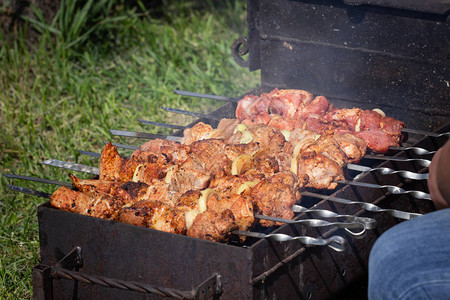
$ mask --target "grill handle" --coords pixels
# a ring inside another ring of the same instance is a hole
[[[73,268],[77,269],[82,266],[81,247],[77,246],[66,256],[53,266],[48,266],[44,264],[40,264],[34,267],[32,271],[33,291],[33,299],[38,300],[45,300],[54,299],[53,294],[52,285],[53,279],[60,279],[62,278],[90,284],[100,285],[105,287],[118,288],[124,290],[153,294],[164,297],[170,297],[178,299],[192,299],[205,300],[211,298],[216,298],[222,293],[221,276],[218,274],[214,274],[204,281],[196,288],[190,291],[182,291],[175,289],[153,286],[143,283],[132,281],[126,281],[102,276],[92,275],[68,269]]]

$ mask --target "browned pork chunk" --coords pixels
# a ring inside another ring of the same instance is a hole
[[[171,206],[158,201],[142,200],[129,206],[125,206],[120,209],[118,213],[117,220],[121,222],[139,226],[142,226],[162,231],[180,234],[184,234],[186,230],[186,226],[184,213]]]
[[[182,144],[189,145],[194,142],[200,140],[207,139],[213,130],[213,128],[209,125],[202,122],[199,122],[192,127],[193,128],[188,128],[183,131],[183,137],[181,141]]]
[[[308,181],[304,187],[310,187],[318,189],[334,189],[337,185],[336,180],[344,180],[344,175],[342,169],[336,162],[327,157],[323,155],[318,154],[312,157],[304,158],[297,157],[297,174],[299,177],[308,176]]]
[[[290,185],[278,182],[270,182],[267,180],[263,180],[254,186],[250,193],[250,195],[255,207],[255,212],[263,215],[288,219],[292,219],[294,215],[291,209],[292,207],[297,201],[295,193]],[[265,220],[260,220],[261,225],[268,227],[275,225],[281,226],[283,223],[276,222]]]
[[[365,141],[361,138],[353,134],[347,133],[336,133],[332,136],[338,144],[340,148],[345,154],[347,158],[347,163],[356,163],[360,161],[364,156],[366,152],[367,147]]]
[[[105,194],[99,194],[87,195],[81,192],[75,191],[65,187],[61,187],[52,194],[50,202],[52,206],[61,209],[80,214],[93,216],[94,217],[108,219],[113,219],[116,217],[118,209],[124,205],[122,199]]]
[[[191,237],[199,238],[218,242],[223,241],[228,241],[231,235],[231,231],[238,229],[233,213],[230,209],[226,209],[221,212],[217,212],[213,210],[208,210],[205,212],[197,215],[191,227],[188,229],[186,234]]]
[[[140,164],[137,160],[133,158],[129,159],[122,158],[118,152],[116,147],[110,143],[105,145],[105,146],[101,154],[99,171],[100,173],[99,180],[122,181],[124,182],[132,180],[136,167]]]

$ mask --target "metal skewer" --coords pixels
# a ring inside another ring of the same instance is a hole
[[[113,135],[139,138],[148,139],[164,139],[177,142],[181,142],[182,137],[179,137],[168,135],[155,134],[142,132],[127,131],[121,130],[110,130],[110,131]]]
[[[165,107],[161,107],[164,111],[175,113],[187,115],[195,117],[213,120],[218,121],[220,121],[224,118],[212,116],[210,115],[193,112],[172,108]]]
[[[389,148],[390,150],[407,151],[412,151],[414,154],[419,155],[428,155],[436,153],[436,151],[429,151],[423,148],[417,147],[404,147],[390,146]]]
[[[394,170],[390,168],[384,167],[378,167],[372,168],[364,166],[353,164],[347,164],[346,166],[348,169],[363,172],[367,172],[378,171],[383,175],[387,175],[398,174],[403,177],[408,179],[417,180],[428,180],[428,173],[417,173],[404,170]],[[88,151],[78,150],[79,153],[85,155],[96,157],[100,157],[101,155],[100,153],[92,152]],[[423,165],[426,160],[426,165],[430,165],[427,160],[419,159],[419,163]],[[405,161],[405,159],[400,159],[400,161]],[[126,146],[125,144],[120,146]],[[119,143],[115,146],[120,145]],[[410,161],[412,160],[407,160]]]
[[[92,152],[90,151],[78,150],[79,153],[83,155],[89,156],[96,157],[100,158],[101,157],[101,153]]]
[[[306,191],[301,192],[301,196],[306,196],[323,199],[329,201],[347,205],[358,205],[363,209],[367,211],[380,213],[381,212],[386,213],[392,216],[400,219],[409,220],[422,215],[418,213],[413,213],[391,209],[384,209],[374,204],[360,201],[354,201],[342,198],[331,196],[314,193]],[[293,208],[294,210],[296,205],[294,205]]]
[[[31,189],[26,188],[14,185],[7,184],[8,188],[9,188],[14,191],[20,192],[26,194],[32,195],[44,198],[50,199],[51,195],[51,194],[44,192],[38,191]]]
[[[42,162],[40,163],[47,165],[66,169],[71,170],[88,173],[96,175],[99,175],[99,168],[93,167],[88,166],[75,163],[67,162],[54,159],[49,159]]]
[[[339,228],[343,228],[350,234],[355,237],[362,237],[365,233],[367,228],[366,228],[364,223],[356,222],[330,222],[318,219],[305,219],[293,220],[275,217],[262,215],[258,214],[255,214],[255,218],[284,223],[289,224],[300,224],[309,227],[317,228],[321,227],[325,227],[334,226]],[[360,231],[354,232],[349,229],[360,229]]]
[[[377,171],[383,175],[387,175],[398,174],[403,177],[408,179],[417,180],[427,180],[428,178],[428,173],[416,173],[408,171],[402,170],[394,170],[390,168],[384,167],[378,167],[372,168],[364,166],[349,163],[349,164],[346,165],[347,169],[353,170],[361,172],[370,172]]]
[[[376,220],[372,218],[366,217],[360,217],[352,215],[342,215],[332,211],[323,209],[315,209],[313,208],[309,209],[300,205],[293,205],[292,211],[298,213],[305,213],[311,215],[315,218],[319,217],[322,218],[335,218],[339,220],[344,220],[347,222],[359,222],[364,224],[366,229],[374,229],[376,226]]]
[[[157,138],[169,140],[179,142],[183,139],[180,137],[168,135],[164,135],[158,134],[155,138],[155,134],[140,132],[127,131],[117,130],[110,130],[113,135],[129,137],[134,137],[148,139],[153,139]],[[432,161],[425,159],[412,158],[412,159],[400,157],[395,157],[380,155],[371,155],[367,154],[363,157],[365,158],[381,160],[386,160],[404,162],[409,162],[416,163],[423,167],[428,167]],[[413,147],[424,151],[429,152],[426,150],[421,148]],[[402,147],[397,147],[396,151],[404,148]],[[115,145],[121,145],[119,144],[112,144]],[[120,146],[126,146],[125,144]],[[137,147],[133,149],[138,149]]]
[[[19,175],[11,174],[2,174],[7,178],[14,179],[25,180],[30,181],[43,183],[55,185],[70,187],[72,187],[72,184],[65,182],[40,178],[28,176]]]
[[[403,162],[409,162],[416,163],[421,166],[424,167],[429,167],[429,166],[431,162],[430,160],[422,159],[412,159],[400,157],[381,156],[377,155],[365,155],[364,158],[372,159],[385,160]]]
[[[150,121],[146,120],[138,119],[137,121],[144,124],[157,126],[162,127],[170,128],[172,129],[183,130],[189,127],[186,126],[176,125],[164,123]]]
[[[413,190],[408,190],[408,191],[396,186],[388,185],[381,185],[375,184],[356,181],[341,180],[339,181],[335,181],[338,183],[351,185],[364,187],[378,189],[386,189],[389,193],[394,194],[407,194],[412,196],[418,199],[431,200],[431,198],[429,194],[421,191]]]
[[[372,184],[355,181],[350,181],[344,180],[342,181],[336,181],[337,183],[353,185],[379,189],[380,188],[387,189],[389,193],[396,194],[411,194],[414,198],[422,199],[431,200],[430,195],[426,193],[419,191],[407,191],[399,187],[388,185],[382,185]],[[95,175],[99,175],[99,168],[87,166],[79,164],[57,160],[55,159],[50,159],[42,162],[44,164],[61,168],[89,173]]]
[[[297,236],[293,237],[286,234],[277,233],[269,234],[236,230],[237,231],[232,231],[233,234],[240,235],[257,238],[269,238],[274,240],[280,242],[295,240],[300,242],[306,246],[327,246],[336,251],[341,252],[345,250],[345,239],[340,236],[333,236],[327,239],[318,238],[314,238],[306,236]]]
[[[438,133],[431,132],[418,130],[406,128],[403,128],[402,131],[404,132],[416,134],[428,136],[433,137],[439,138],[437,137],[445,136],[450,137],[450,132]]]

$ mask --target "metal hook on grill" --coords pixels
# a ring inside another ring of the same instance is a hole
[[[345,250],[346,240],[342,237],[336,235],[326,239],[320,238],[315,238],[307,236],[291,236],[286,234],[278,233],[266,234],[262,233],[242,231],[237,230],[232,232],[233,234],[240,235],[257,238],[269,238],[279,242],[282,242],[296,240],[306,246],[327,246],[336,251],[341,252]]]

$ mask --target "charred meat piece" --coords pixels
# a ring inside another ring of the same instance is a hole
[[[162,231],[180,234],[184,234],[186,231],[186,226],[184,212],[181,211],[172,206],[163,203],[158,201],[142,200],[129,206],[125,206],[120,209],[118,213],[117,220],[121,222],[139,226],[142,226]]]
[[[196,216],[191,227],[187,231],[187,236],[209,240],[214,241],[225,241],[229,240],[232,231],[238,229],[233,213],[229,208],[219,212],[213,210],[209,210]]]
[[[300,152],[303,157],[312,157],[316,154],[321,154],[331,159],[337,163],[341,167],[347,164],[347,157],[340,147],[336,140],[334,138],[332,134],[325,133],[317,139],[315,144],[311,144],[305,149]]]
[[[241,187],[241,186],[249,180],[247,177],[243,176],[237,176],[232,175],[224,177],[216,178],[215,178],[210,182],[209,188],[214,190],[221,197],[225,197],[230,196],[236,194],[238,194]]]
[[[210,209],[217,212],[222,212],[228,209],[232,211],[236,224],[240,230],[246,230],[253,226],[255,221],[253,203],[249,197],[244,196],[236,194],[228,196],[222,197],[218,197],[216,193],[216,200],[214,201],[214,205],[208,205],[213,207],[209,208]]]
[[[60,209],[77,213],[85,215],[88,215],[88,210],[90,206],[91,201],[92,201],[91,197],[81,192],[70,189],[66,187],[62,186],[53,193],[51,197],[50,202],[52,206]]]
[[[267,180],[262,180],[251,189],[250,196],[254,204],[255,211],[263,215],[283,218],[292,219],[294,215],[291,208],[297,201],[294,191],[290,185],[278,182],[271,182]],[[276,223],[272,221],[264,220],[260,220],[261,225],[268,227],[275,225],[281,226],[284,223]]]
[[[139,163],[135,158],[128,159],[122,158],[118,152],[116,147],[110,143],[105,145],[105,146],[101,154],[100,161],[100,166],[99,170],[100,174],[99,180],[120,181],[124,182],[132,180],[135,170]]]
[[[340,180],[344,180],[344,175],[342,169],[336,162],[325,156],[320,154],[317,154],[311,157],[297,157],[297,168],[296,172],[298,177],[308,177],[308,181],[304,187],[311,187],[317,189],[334,189],[338,185],[333,181]]]
[[[273,94],[277,93],[279,89],[275,89],[270,93],[263,93],[259,96],[252,95],[248,95],[239,101],[236,110],[236,117],[241,120],[246,119],[252,121],[257,117],[264,116],[269,116],[269,104],[272,99]]]
[[[135,169],[133,174],[132,181],[139,182],[143,182],[149,184],[155,179],[164,179],[167,174],[169,170],[174,165],[170,164],[150,163],[148,162],[137,165]]]
[[[115,219],[119,208],[123,206],[123,202],[120,198],[105,194],[97,194],[87,195],[81,192],[75,191],[65,187],[61,187],[52,194],[50,202],[52,206],[64,210],[85,215],[89,215],[94,217],[108,219]]]
[[[172,189],[177,192],[182,194],[190,190],[203,189],[207,187],[211,179],[211,174],[204,169],[202,163],[203,162],[196,158],[189,158],[179,166],[174,166],[173,170],[169,171],[166,177],[165,182],[169,183]]]
[[[236,128],[240,123],[239,119],[229,119],[223,118],[219,123],[217,127],[218,130],[222,130],[224,133],[224,138],[225,140],[232,136]]]
[[[238,131],[232,136],[228,142],[233,141],[233,138],[237,136],[239,139],[235,141],[239,144],[248,144],[251,142],[258,144],[259,147],[272,149],[275,151],[281,150],[284,145],[286,141],[284,136],[279,129],[272,127],[259,124],[246,126],[243,131]]]
[[[100,193],[109,194],[113,188],[121,186],[124,182],[93,179],[81,179],[77,177],[72,174],[69,174],[70,179],[71,177],[73,187],[79,191],[86,194],[96,194]]]
[[[195,124],[192,128],[188,128],[183,131],[183,137],[181,141],[182,144],[189,145],[194,142],[197,141],[209,138],[210,135],[213,130],[213,128],[209,125],[202,122]]]
[[[361,138],[356,135],[348,133],[334,133],[333,136],[334,139],[338,144],[340,148],[346,156],[348,163],[356,163],[360,161],[364,156],[366,152],[367,147],[365,141]]]
[[[177,163],[186,159],[187,158],[187,154],[190,150],[190,147],[173,141],[158,139],[154,139],[156,140],[151,140],[142,145],[141,145],[140,149],[134,151],[131,157],[142,163],[150,162],[148,163],[158,163],[162,165],[170,163]]]

